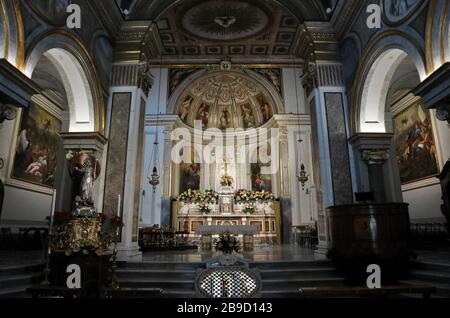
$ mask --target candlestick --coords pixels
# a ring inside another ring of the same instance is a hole
[[[56,202],[56,189],[54,189],[53,192],[52,201],[52,205],[50,219],[50,225],[49,232],[51,235],[53,227],[54,217]]]
[[[117,216],[119,217],[121,216],[120,212],[121,208],[121,196],[119,193],[118,197],[118,201]]]

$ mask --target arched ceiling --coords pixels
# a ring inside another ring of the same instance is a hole
[[[301,42],[302,30],[299,26],[306,21],[328,21],[327,8],[334,6],[335,0],[222,0],[121,0],[120,4],[127,14],[126,18],[130,22],[137,21],[153,21],[153,25],[147,39],[152,42],[148,45],[152,53],[147,57],[155,63],[160,59],[169,64],[179,62],[181,58],[188,62],[199,61],[203,62],[229,56],[235,61],[241,61],[249,62],[249,58],[265,62],[284,63],[292,62],[292,56],[295,56]]]
[[[248,76],[234,72],[214,72],[193,81],[183,92],[177,99],[177,113],[182,121],[189,126],[194,127],[195,121],[199,121],[203,129],[212,128],[226,129],[229,128],[255,128],[260,126],[267,122],[273,116],[275,107],[274,101],[266,89],[256,81]]]

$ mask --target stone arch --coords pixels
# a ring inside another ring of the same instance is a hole
[[[101,88],[94,64],[87,50],[79,40],[69,34],[56,33],[52,33],[43,36],[36,40],[30,47],[27,54],[24,71],[25,75],[31,78],[32,74],[42,57],[45,57],[50,60],[57,70],[60,76],[67,95],[68,103],[68,111],[70,115],[69,123],[66,129],[70,132],[92,132],[101,130],[103,123],[103,114],[100,110],[103,104],[102,99]]]
[[[388,131],[385,115],[386,111],[386,99],[393,75],[402,61],[406,58],[411,58],[421,81],[427,77],[426,65],[423,51],[420,45],[401,35],[393,33],[386,36],[382,34],[378,41],[373,42],[370,46],[360,64],[360,68],[357,74],[355,83],[356,87],[353,87],[353,100],[354,114],[353,123],[355,132],[368,133],[384,133]]]

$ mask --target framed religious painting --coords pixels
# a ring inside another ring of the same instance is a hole
[[[430,178],[439,174],[439,164],[436,143],[433,132],[432,122],[430,112],[426,110],[421,101],[417,101],[405,109],[394,116],[395,142],[396,152],[400,175],[401,182],[403,185]]]
[[[60,148],[60,140],[59,133],[61,129],[61,121],[56,117],[47,111],[37,105],[32,103],[29,108],[23,111],[18,131],[13,155],[14,157],[11,173],[11,179],[13,179],[32,184],[49,188],[54,188],[55,182],[55,175],[57,167],[57,160]]]
[[[422,4],[423,0],[381,0],[381,4],[383,11],[383,17],[385,22],[390,25],[398,25],[402,23],[408,19],[412,14],[414,14],[421,4]]]
[[[180,193],[184,192],[188,190],[200,190],[200,172],[201,166],[197,163],[180,163],[180,187],[179,189]]]

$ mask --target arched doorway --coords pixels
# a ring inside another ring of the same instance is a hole
[[[383,146],[378,145],[371,146],[376,150],[385,149],[386,157],[381,161],[384,163],[381,171],[384,181],[385,201],[403,201],[410,204],[410,217],[412,222],[433,221],[441,218],[440,207],[440,191],[436,176],[439,172],[442,165],[439,141],[434,113],[426,109],[421,99],[410,92],[425,79],[425,65],[419,52],[407,44],[402,47],[398,46],[386,47],[376,44],[369,59],[374,61],[363,70],[364,77],[357,94],[359,106],[356,124],[359,134],[369,134],[376,140],[377,136],[385,140]],[[372,162],[368,167],[374,167]],[[408,43],[403,39],[403,43]]]

